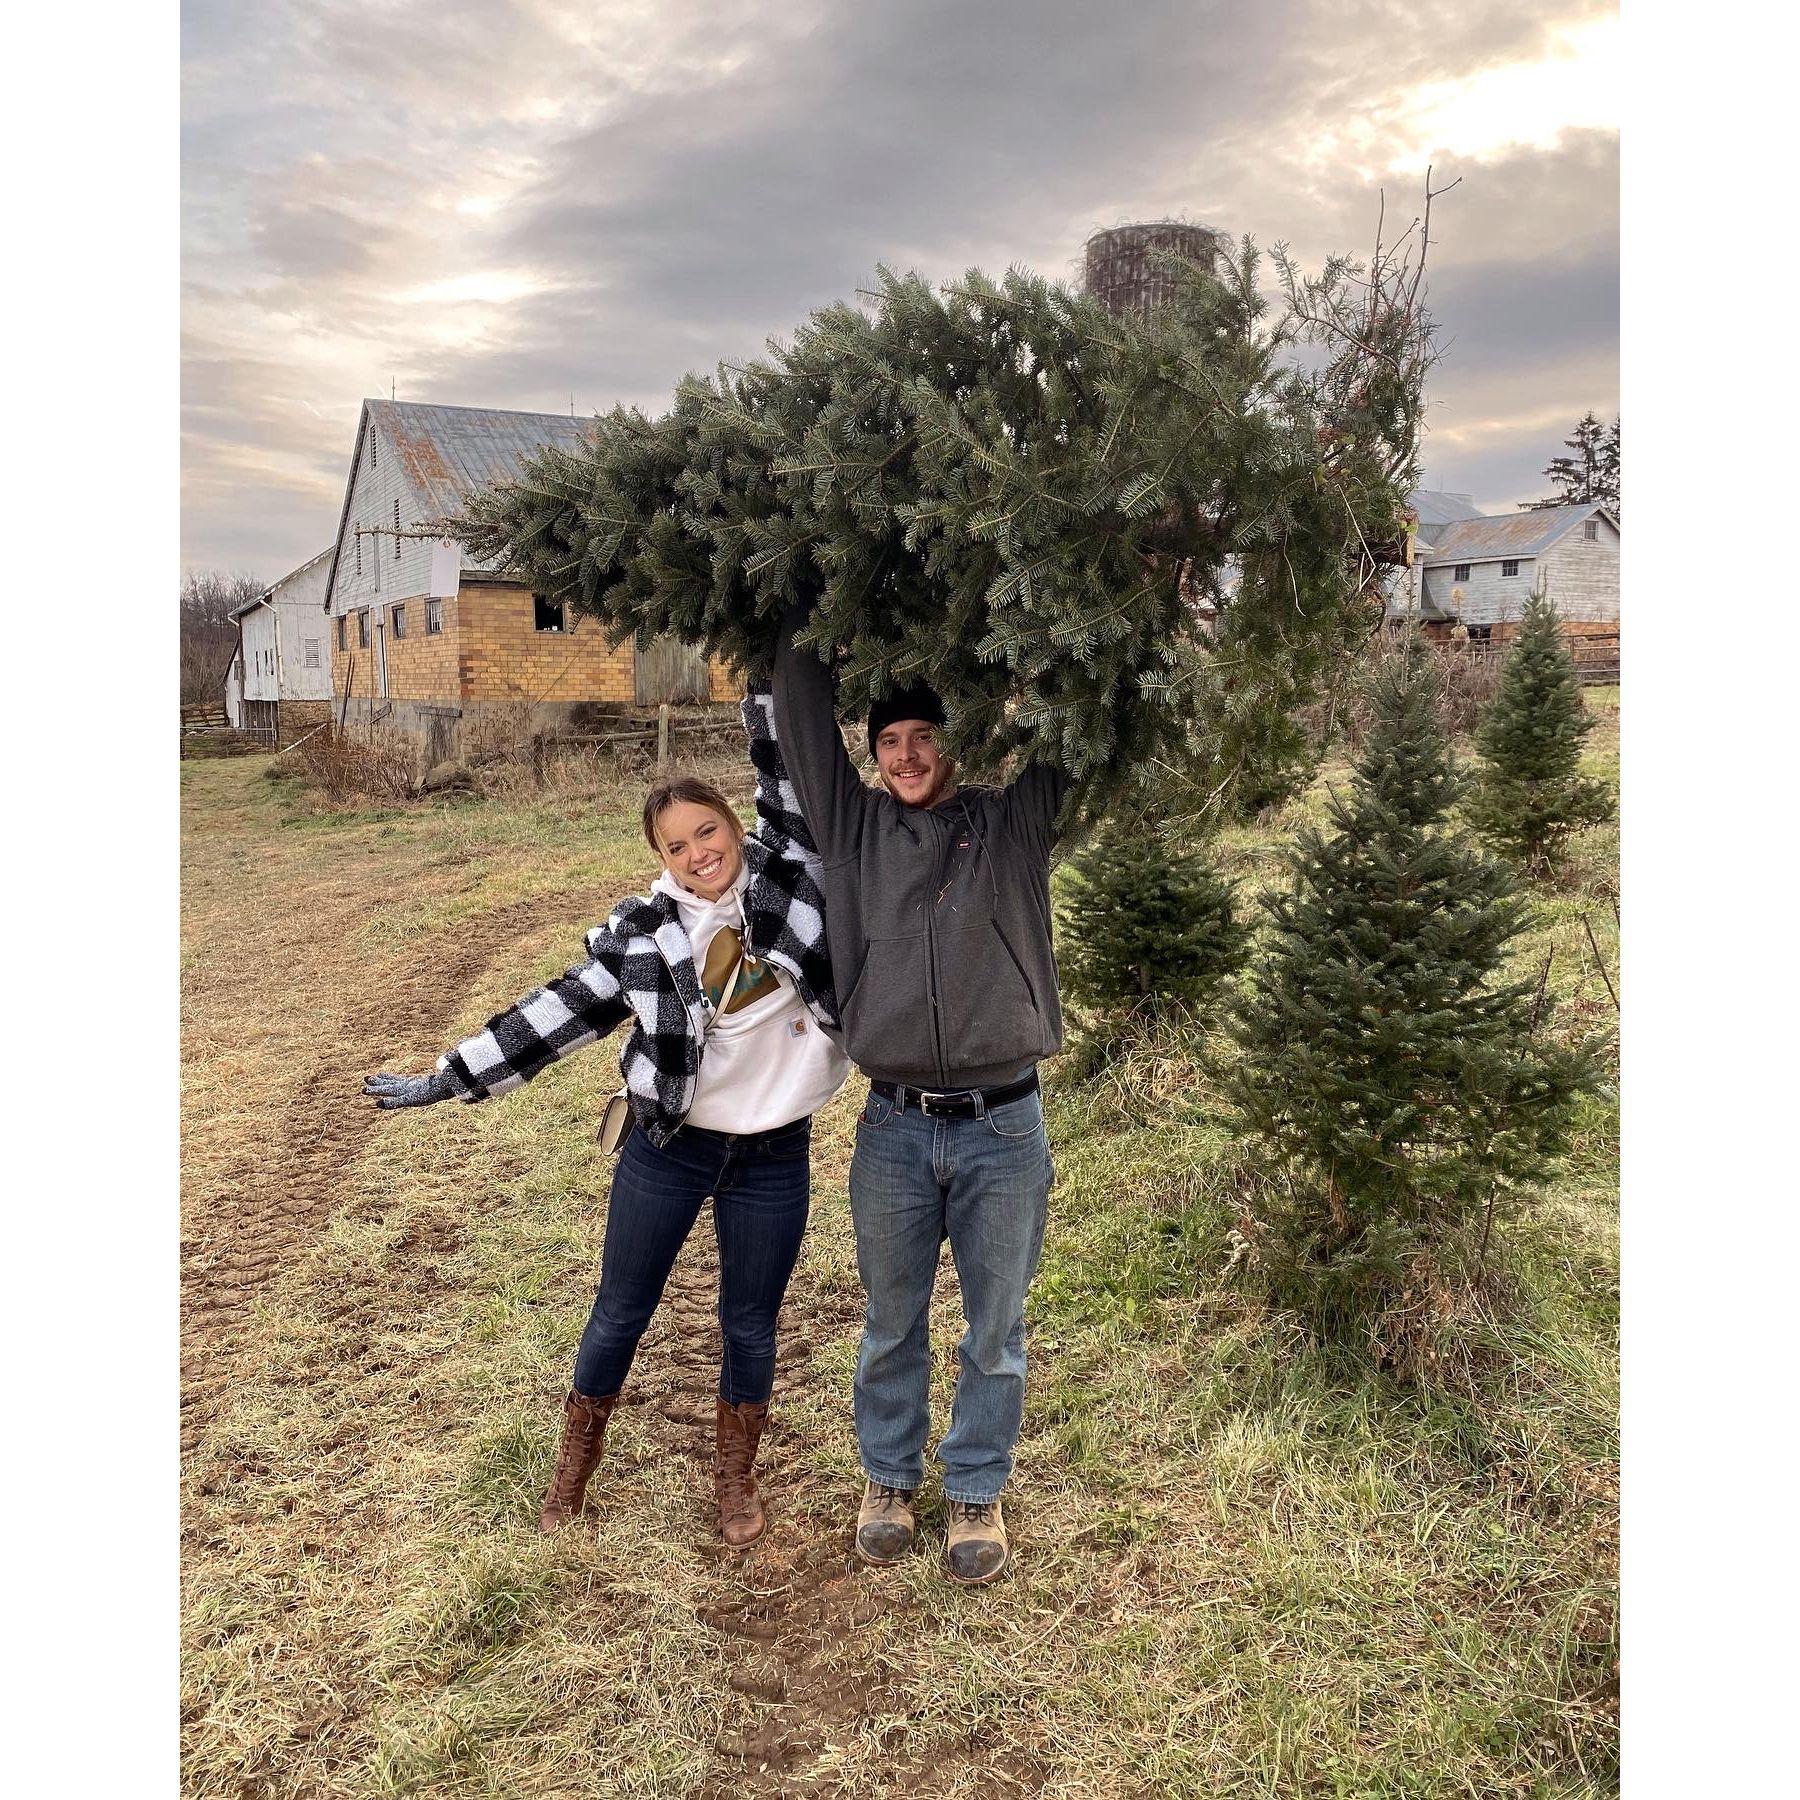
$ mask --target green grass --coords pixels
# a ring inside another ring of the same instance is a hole
[[[183,1734],[187,1791],[209,1794],[984,1794],[1491,1797],[1616,1792],[1617,1106],[1588,1103],[1572,1157],[1540,1204],[1504,1228],[1515,1305],[1472,1326],[1471,1378],[1452,1391],[1406,1389],[1264,1305],[1235,1256],[1233,1190],[1241,1159],[1192,1060],[1167,1044],[1050,1103],[1057,1180],[1045,1257],[1030,1300],[1034,1372],[1009,1508],[1020,1555],[1005,1583],[973,1594],[949,1586],[929,1548],[894,1570],[849,1572],[843,1556],[858,1480],[848,1406],[860,1304],[844,1184],[857,1094],[839,1096],[817,1130],[814,1219],[793,1288],[783,1366],[794,1382],[771,1416],[771,1538],[742,1562],[714,1550],[699,1435],[648,1404],[619,1410],[597,1486],[601,1532],[535,1535],[569,1361],[593,1290],[608,1172],[591,1135],[616,1065],[589,1051],[496,1104],[381,1116],[345,1142],[326,1218],[289,1238],[245,1336],[212,1347],[231,1381],[185,1469]],[[360,1056],[437,1048],[579,953],[580,928],[646,874],[631,790],[601,805],[475,801],[388,816],[327,814],[248,758],[185,766],[184,1235],[236,1205],[247,1155],[279,1159],[321,1106],[349,1105]],[[1615,955],[1616,830],[1589,833],[1515,953],[1532,970],[1551,952],[1556,1029],[1613,1035],[1615,1017],[1582,926]],[[392,985],[501,908],[526,921],[418,1026],[390,1018]],[[1277,878],[1283,832],[1321,803],[1317,787],[1274,822],[1229,833],[1219,853],[1251,885]],[[947,1278],[934,1311],[934,1428],[943,1427],[959,1318]],[[634,1381],[660,1395],[680,1344],[648,1339]],[[341,1044],[342,1086],[298,1109],[297,1086]],[[768,1665],[787,1683],[779,1704],[732,1685]],[[1614,714],[1602,713],[1589,764],[1616,771]],[[774,1620],[774,1643],[722,1630],[721,1612]],[[293,920],[286,955],[270,953],[268,920]],[[922,1519],[941,1532],[942,1499],[927,1485]]]

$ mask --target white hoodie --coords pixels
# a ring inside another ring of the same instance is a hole
[[[726,1010],[714,1012],[705,1032],[694,1099],[684,1122],[709,1130],[741,1134],[771,1130],[809,1115],[833,1098],[849,1074],[850,1063],[810,1014],[789,976],[770,962],[745,960]],[[688,890],[665,869],[652,889],[674,900],[692,948],[696,973],[716,1007],[722,1002],[739,954],[744,926],[743,896],[750,874],[745,865],[730,888],[711,902]]]

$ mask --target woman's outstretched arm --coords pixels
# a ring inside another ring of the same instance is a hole
[[[475,1103],[518,1086],[552,1062],[608,1034],[632,1012],[621,986],[622,946],[610,923],[587,934],[590,958],[493,1017],[483,1029],[442,1056],[432,1074],[412,1077],[385,1073],[365,1077],[364,1091],[381,1109],[425,1105],[455,1097]]]

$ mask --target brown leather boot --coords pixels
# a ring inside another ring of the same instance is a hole
[[[540,1511],[540,1532],[549,1535],[585,1509],[585,1490],[600,1459],[605,1426],[619,1394],[589,1398],[570,1390],[565,1400],[563,1430],[555,1470]]]
[[[748,1546],[762,1534],[766,1522],[762,1502],[755,1483],[754,1462],[768,1412],[767,1404],[741,1403],[734,1405],[717,1398],[715,1417],[715,1482],[721,1535],[729,1548],[738,1549]]]

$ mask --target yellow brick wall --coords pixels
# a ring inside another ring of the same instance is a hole
[[[497,584],[465,585],[461,595],[462,614],[457,650],[462,698],[469,700],[543,699],[555,702],[602,701],[632,703],[635,698],[635,660],[631,642],[609,651],[601,627],[591,619],[577,620],[571,632],[540,632],[535,629],[532,593],[522,588]]]
[[[389,698],[457,703],[521,698],[559,702],[636,702],[636,664],[631,642],[608,651],[601,628],[592,620],[578,620],[572,632],[537,632],[531,592],[508,584],[464,582],[458,596],[442,600],[443,630],[427,633],[425,596],[405,599],[407,635],[396,642],[391,630],[391,601],[383,601],[380,616],[386,627]],[[356,614],[347,616],[344,651],[338,649],[337,619],[331,620],[329,637],[334,693],[341,701],[351,680],[355,699],[370,699],[375,694],[376,612],[370,612],[368,648],[358,646]],[[735,702],[743,690],[741,677],[721,660],[709,659],[710,693],[714,702]]]

